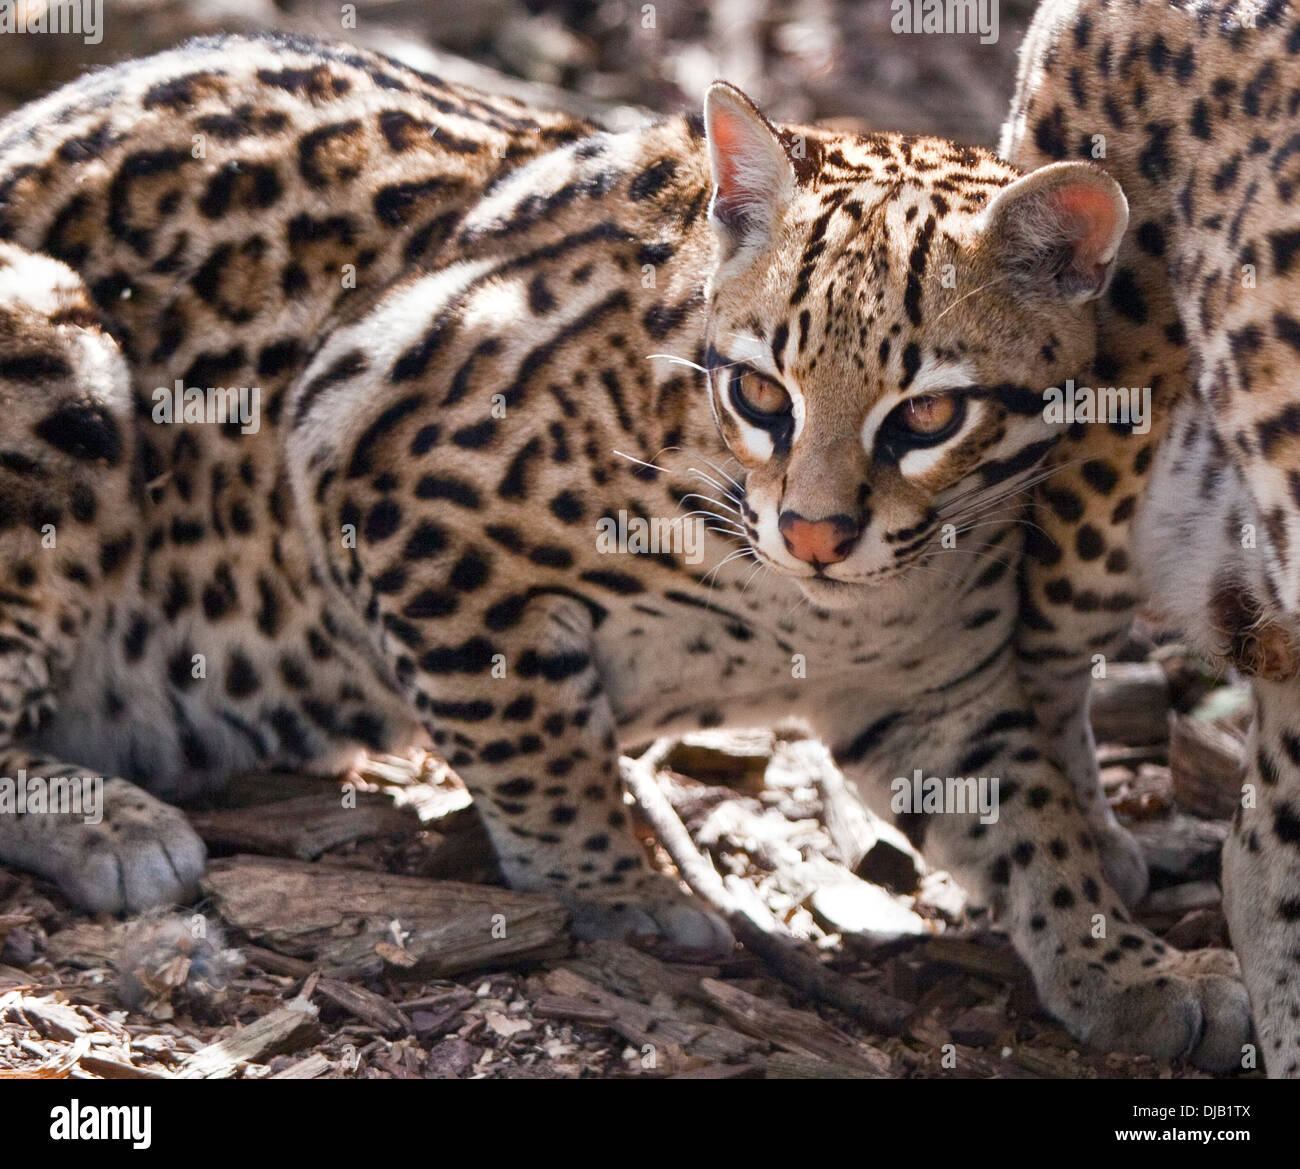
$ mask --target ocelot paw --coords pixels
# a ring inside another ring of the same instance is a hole
[[[1109,1051],[1148,1055],[1162,1061],[1186,1059],[1205,1071],[1226,1071],[1243,1067],[1243,1050],[1251,1041],[1251,1011],[1235,956],[1224,950],[1180,952],[1165,948],[1155,965],[1141,966],[1132,951],[1112,963],[1106,961],[1109,951],[1099,949],[1083,958],[1063,956],[1052,975],[1040,981],[1040,992],[1046,1005],[1082,1042]],[[1151,955],[1149,943],[1142,952]]]
[[[624,891],[594,895],[587,892],[563,898],[571,913],[571,931],[581,940],[622,940],[663,957],[700,962],[715,961],[730,955],[736,943],[727,923],[698,899],[680,891],[674,881],[657,875],[653,880]]]
[[[105,785],[103,819],[97,824],[74,822],[62,827],[58,847],[42,870],[77,907],[93,912],[136,913],[155,907],[186,903],[195,897],[205,866],[206,848],[181,811],[120,780],[110,779]]]

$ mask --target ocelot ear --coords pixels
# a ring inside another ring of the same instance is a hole
[[[1083,162],[1053,163],[1022,177],[1000,191],[985,210],[983,231],[992,262],[1008,274],[1016,291],[1027,300],[1062,300],[1077,304],[1099,296],[1107,285],[1129,217],[1127,200],[1116,181],[1100,169]]]
[[[769,241],[776,219],[794,194],[795,173],[775,128],[740,90],[726,82],[715,82],[705,95],[704,118],[714,190],[709,212],[710,220],[723,245],[726,259],[742,249],[761,248]]]

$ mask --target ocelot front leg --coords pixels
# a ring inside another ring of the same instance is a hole
[[[581,937],[628,937],[699,953],[724,953],[732,947],[729,930],[713,915],[684,897],[674,882],[650,868],[644,846],[632,830],[620,787],[615,721],[596,660],[592,613],[577,599],[544,596],[526,604],[507,630],[504,619],[488,621],[490,643],[477,650],[433,642],[419,659],[414,685],[435,737],[448,747],[448,758],[474,794],[506,878],[513,888],[552,890],[570,906],[574,931]],[[511,609],[519,595],[497,602]]]
[[[0,243],[0,402],[4,403],[3,434],[0,438],[0,861],[38,873],[56,882],[71,901],[88,910],[134,911],[190,898],[203,869],[204,847],[181,814],[120,777],[100,777],[89,768],[50,757],[33,746],[57,706],[60,687],[76,666],[80,638],[97,610],[132,569],[132,553],[140,538],[130,484],[129,386],[117,347],[100,330],[81,281],[61,263]]]
[[[514,554],[499,545],[491,549],[451,523],[452,515],[431,509],[378,524],[362,520],[357,555],[336,560],[337,584],[362,601],[393,667],[394,675],[425,722],[434,744],[471,790],[507,881],[515,889],[554,891],[571,908],[573,931],[583,938],[626,937],[705,957],[729,951],[732,941],[726,925],[648,865],[644,847],[633,832],[621,795],[615,723],[596,659],[593,610],[559,579],[550,582],[529,563],[523,541]],[[328,485],[322,496],[330,526],[342,531],[355,507],[345,487]]]
[[[1079,375],[1088,388],[1121,386],[1149,405],[1144,419],[1075,422],[1048,456],[1051,473],[1034,488],[1026,530],[1026,554],[1021,569],[1021,604],[1016,643],[1021,681],[1039,719],[1053,758],[1072,780],[1081,805],[1098,839],[1108,875],[1129,906],[1139,903],[1147,887],[1147,866],[1133,838],[1118,824],[1100,788],[1096,752],[1089,715],[1090,683],[1122,646],[1144,595],[1134,545],[1134,525],[1172,405],[1188,384],[1186,350],[1176,343],[1183,333],[1156,261],[1125,244],[1116,277],[1125,293],[1098,304],[1099,346],[1093,369]],[[1138,315],[1128,299],[1143,306]]]
[[[712,955],[730,951],[731,933],[714,915],[684,896],[673,881],[650,868],[643,845],[632,830],[620,787],[615,722],[596,661],[592,613],[577,599],[543,595],[528,602],[518,593],[501,597],[482,615],[486,636],[455,636],[456,625],[422,625],[406,633],[416,667],[410,681],[436,744],[473,793],[507,881],[513,888],[554,891],[571,908],[573,931],[583,938],[630,937],[659,946]],[[424,591],[415,583],[405,602],[394,596],[394,610],[409,616]]]
[[[946,797],[941,810],[902,816],[901,824],[934,863],[949,870],[977,902],[994,908],[1030,970],[1043,1005],[1082,1041],[1109,1050],[1147,1054],[1160,1059],[1189,1058],[1206,1069],[1239,1068],[1250,1033],[1249,1007],[1233,956],[1225,951],[1176,952],[1133,921],[1105,875],[1093,826],[1080,808],[1071,782],[1046,754],[1008,652],[978,680],[980,693],[950,694],[944,707],[910,706],[877,718],[853,736],[837,735],[837,755],[867,801],[885,816],[891,814],[891,777],[978,778],[997,779],[994,822],[982,822],[980,810]]]
[[[1168,193],[1160,183],[1134,179],[1145,170],[1137,156],[1143,143],[1109,133],[1111,122],[1101,105],[1107,89],[1102,85],[1063,108],[1041,78],[1059,52],[1067,25],[1042,21],[1030,31],[1022,48],[1016,96],[1002,132],[999,154],[1025,172],[1066,159],[1083,159],[1109,172],[1122,185],[1129,204],[1129,225],[1108,287],[1097,302],[1097,349],[1092,370],[1078,370],[1075,388],[1118,388],[1150,396],[1146,418],[1108,418],[1071,425],[1049,458],[1055,473],[1036,488],[1029,518],[1018,643],[1022,680],[1055,758],[1070,777],[1101,844],[1108,874],[1130,906],[1145,895],[1146,865],[1132,838],[1117,824],[1101,792],[1088,710],[1088,694],[1097,655],[1109,660],[1123,642],[1142,596],[1135,565],[1132,526],[1168,416],[1191,386],[1187,344],[1167,270]],[[1042,133],[1045,123],[1057,132]]]
[[[1019,677],[1041,727],[1050,756],[1071,780],[1078,802],[1097,839],[1108,878],[1129,907],[1138,904],[1146,893],[1148,878],[1145,860],[1132,836],[1120,826],[1101,789],[1095,742],[1090,719],[1090,689],[1124,642],[1142,594],[1131,554],[1133,518],[1152,458],[1152,443],[1136,435],[1117,433],[1107,426],[1085,425],[1065,437],[1051,455],[1054,472],[1036,487],[1027,516],[1024,559],[1020,571],[1020,610],[1016,642]]]

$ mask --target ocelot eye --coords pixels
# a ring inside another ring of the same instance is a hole
[[[743,367],[732,374],[729,386],[732,400],[739,412],[749,420],[759,425],[767,425],[788,414],[791,408],[791,400],[786,390],[776,381],[749,367]]]
[[[958,394],[935,394],[915,397],[903,403],[892,412],[886,421],[886,428],[894,438],[901,439],[904,445],[913,447],[934,445],[942,441],[957,431],[965,420],[966,408],[965,396]]]

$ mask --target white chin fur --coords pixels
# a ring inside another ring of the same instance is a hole
[[[841,582],[810,577],[796,578],[800,588],[811,603],[819,608],[829,610],[842,610],[856,608],[862,604],[870,590],[870,585],[848,582]]]

